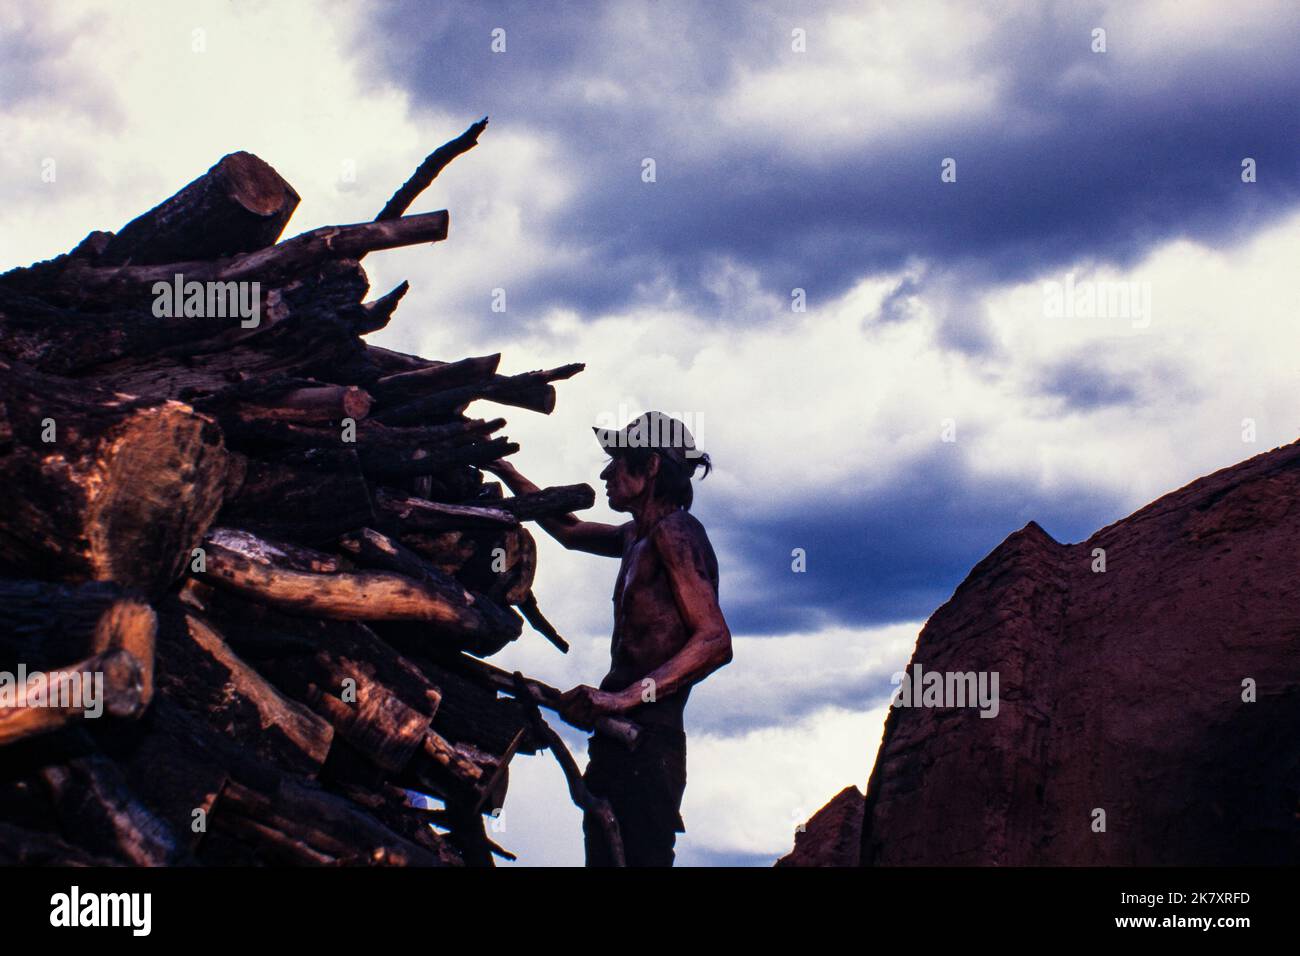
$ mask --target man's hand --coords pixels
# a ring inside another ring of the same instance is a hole
[[[508,476],[515,476],[522,477],[513,464],[505,459],[498,459],[481,466],[483,469],[504,479]]]
[[[568,723],[585,730],[592,730],[597,719],[602,716],[624,714],[630,707],[624,695],[599,690],[588,685],[578,685],[560,696],[560,714]]]

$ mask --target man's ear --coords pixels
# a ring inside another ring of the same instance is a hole
[[[656,453],[649,456],[645,473],[646,477],[652,479],[656,477],[660,468],[661,460],[659,453]]]

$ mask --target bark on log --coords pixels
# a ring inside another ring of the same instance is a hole
[[[218,427],[185,405],[124,399],[0,361],[0,484],[10,490],[12,506],[0,513],[0,564],[15,572],[51,578],[112,580],[154,593],[168,586],[220,508],[226,474],[226,454]]]
[[[301,197],[273,168],[255,155],[242,151],[231,153],[167,200],[132,221],[108,239],[96,261],[101,265],[141,265],[218,258],[254,251],[276,243]]]

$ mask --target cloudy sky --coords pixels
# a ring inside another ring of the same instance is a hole
[[[93,228],[116,229],[237,148],[258,153],[304,197],[288,232],[371,218],[426,153],[486,114],[492,119],[477,148],[448,169],[412,211],[451,210],[450,241],[366,258],[375,295],[408,278],[414,287],[376,343],[441,359],[500,351],[505,372],[586,361],[550,417],[509,413],[519,467],[542,485],[596,480],[602,457],[588,426],[653,408],[685,415],[718,468],[698,489],[696,509],[722,560],[722,603],[737,641],[735,661],[692,694],[682,864],[767,864],[790,847],[792,827],[848,784],[866,785],[895,671],[907,661],[920,626],[979,558],[1032,518],[1060,541],[1078,541],[1170,489],[1297,437],[1300,16],[1292,2],[1108,2],[976,4],[927,2],[306,3],[286,0],[106,3],[9,0],[0,11],[0,269],[65,252]],[[575,646],[567,659],[530,634],[500,658],[555,684],[596,683],[606,667],[615,561],[566,552],[545,540],[536,587],[545,611]],[[529,864],[581,863],[580,822],[550,757],[517,760],[500,840]],[[1080,307],[1054,311],[1054,291],[1069,287]],[[505,289],[506,312],[492,311],[493,289]],[[1093,293],[1111,308],[1087,311]]]

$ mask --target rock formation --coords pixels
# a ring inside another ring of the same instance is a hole
[[[908,671],[999,674],[999,709],[992,719],[972,707],[912,707],[892,709],[864,799],[862,865],[1204,865],[1300,863],[1300,441],[1265,453],[1190,483],[1074,545],[1059,544],[1032,521],[984,558],[923,628]]]
[[[811,818],[795,835],[795,845],[791,852],[774,864],[779,867],[850,867],[859,865],[861,834],[863,818],[863,794],[854,785],[845,788]]]

